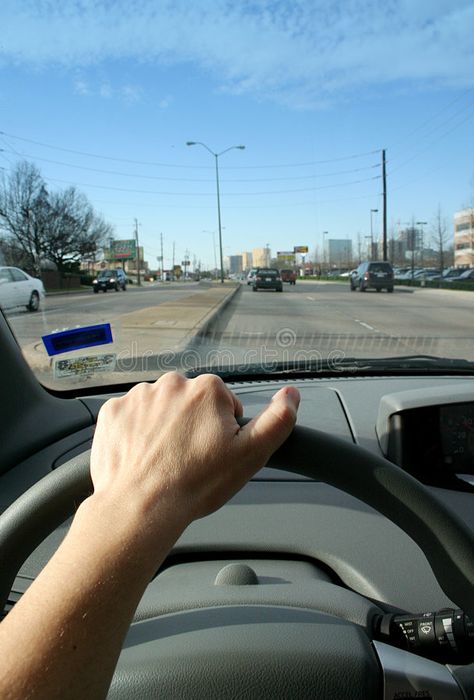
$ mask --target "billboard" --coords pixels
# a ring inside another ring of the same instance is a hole
[[[297,253],[304,254],[308,253],[308,246],[294,246],[294,253]]]
[[[291,267],[295,265],[295,256],[294,252],[290,251],[277,251],[277,264],[282,267]]]
[[[136,242],[133,238],[128,240],[116,240],[112,241],[112,255],[115,260],[136,260]]]

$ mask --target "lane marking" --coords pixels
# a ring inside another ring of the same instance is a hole
[[[358,319],[354,319],[354,323],[355,322],[359,324],[369,330],[375,331],[376,332],[380,332],[379,330],[364,322],[363,322]]]
[[[309,296],[305,297],[309,300],[313,301],[315,300],[314,297]]]

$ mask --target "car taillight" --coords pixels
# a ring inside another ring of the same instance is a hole
[[[364,279],[367,280],[369,279],[369,273],[368,271],[364,273]]]

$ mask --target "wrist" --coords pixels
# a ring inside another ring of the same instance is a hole
[[[190,522],[181,513],[181,509],[172,506],[164,496],[150,506],[134,498],[120,497],[100,492],[94,493],[81,504],[77,511],[71,528],[95,540],[96,544],[117,556],[123,555],[128,558],[132,553],[138,564],[142,560],[151,561],[155,559],[162,560]]]

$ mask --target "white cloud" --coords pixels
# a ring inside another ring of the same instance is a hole
[[[270,99],[297,107],[321,105],[364,87],[376,88],[412,81],[433,85],[467,86],[474,84],[473,0],[380,0],[242,0],[236,3],[231,0],[174,0],[173,4],[165,0],[72,0],[54,3],[49,0],[2,0],[0,11],[3,62],[38,67],[60,65],[75,69],[114,60],[126,59],[158,65],[192,63],[211,73],[220,89],[240,94],[249,93],[260,99]],[[133,85],[123,85],[119,90],[123,98],[133,101],[140,98],[140,90]]]
[[[158,105],[160,109],[164,110],[168,108],[172,103],[173,102],[173,98],[171,95],[167,95],[160,100],[159,99]]]
[[[87,96],[90,95],[90,89],[88,84],[85,80],[81,79],[76,79],[73,84],[73,89],[75,93],[83,96]]]
[[[111,86],[109,82],[105,82],[100,85],[99,89],[99,93],[102,98],[108,99],[112,97],[113,95],[113,91]]]
[[[142,91],[141,87],[137,85],[131,84],[126,84],[121,87],[120,92],[122,96],[127,102],[132,103],[137,102],[141,99]]]

